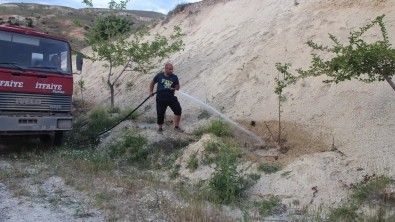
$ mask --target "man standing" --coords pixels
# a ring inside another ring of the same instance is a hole
[[[157,82],[156,110],[157,112],[157,123],[159,127],[158,132],[161,133],[163,132],[163,126],[165,114],[167,107],[169,106],[175,115],[174,120],[174,129],[177,131],[181,131],[179,125],[181,117],[182,109],[178,100],[176,96],[174,96],[175,90],[179,90],[180,86],[178,78],[173,72],[173,65],[170,63],[165,63],[165,71],[158,74],[153,79],[150,84],[149,90],[150,96],[153,96],[153,92],[154,86]]]

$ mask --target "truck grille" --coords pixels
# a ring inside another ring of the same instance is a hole
[[[42,112],[70,112],[71,108],[71,96],[57,95],[36,94],[14,93],[8,93],[0,92],[0,112],[6,112],[10,111],[15,112],[33,111]]]

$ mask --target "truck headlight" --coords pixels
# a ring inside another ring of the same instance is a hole
[[[60,129],[71,129],[72,127],[72,120],[68,119],[59,119],[57,123],[57,128]]]

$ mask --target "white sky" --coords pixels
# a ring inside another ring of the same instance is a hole
[[[127,6],[127,9],[132,10],[137,10],[154,11],[166,14],[171,10],[173,10],[178,4],[187,3],[197,2],[202,0],[130,0]],[[82,3],[82,0],[22,0],[18,1],[8,0],[0,0],[0,3],[35,3],[49,5],[54,5],[67,6],[73,8],[82,8],[89,7]],[[108,4],[109,0],[92,0],[94,8],[108,8]],[[116,0],[116,2],[121,2],[118,0]]]

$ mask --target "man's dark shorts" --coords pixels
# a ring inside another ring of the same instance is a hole
[[[157,123],[159,124],[163,124],[164,122],[164,118],[167,107],[170,107],[174,114],[175,115],[181,115],[182,113],[182,109],[177,97],[174,96],[173,98],[169,99],[164,99],[156,98],[157,117]]]

